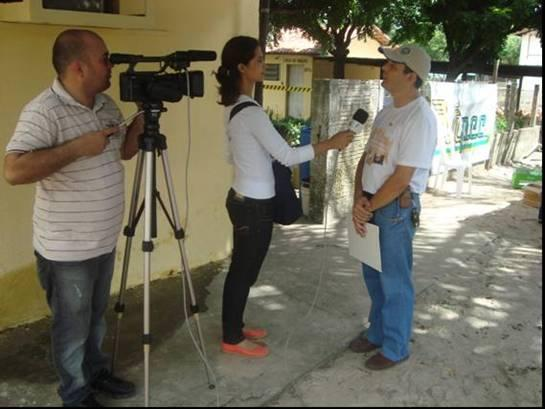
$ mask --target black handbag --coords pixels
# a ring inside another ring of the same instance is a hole
[[[275,181],[275,196],[273,200],[274,212],[273,221],[278,224],[287,225],[293,224],[297,220],[303,215],[301,202],[297,196],[291,182],[292,172],[290,168],[275,160],[272,165]],[[250,106],[260,106],[252,102],[244,102],[233,107],[230,116],[230,120],[242,110]]]

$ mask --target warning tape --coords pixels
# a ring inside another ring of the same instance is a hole
[[[310,93],[312,90],[312,88],[304,87],[296,87],[292,86],[290,87],[283,85],[266,85],[266,83],[263,87],[264,89],[276,91],[282,91],[304,93]]]

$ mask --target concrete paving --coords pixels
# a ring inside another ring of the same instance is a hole
[[[411,358],[391,370],[376,373],[363,368],[366,357],[347,350],[347,343],[365,327],[370,303],[361,275],[360,265],[347,254],[346,224],[330,225],[324,239],[324,226],[304,223],[275,229],[273,242],[257,285],[252,290],[246,315],[247,324],[266,327],[270,334],[266,341],[273,353],[265,359],[255,360],[220,353],[221,319],[221,298],[227,263],[192,273],[202,311],[199,315],[209,362],[215,376],[216,390],[210,390],[202,363],[191,341],[180,298],[180,280],[176,278],[154,282],[152,321],[154,340],[151,357],[151,406],[372,406],[542,406],[542,230],[537,221],[537,210],[522,205],[522,192],[511,189],[509,183],[511,168],[496,168],[491,172],[480,172],[474,179],[473,193],[456,200],[454,196],[454,182],[447,182],[447,192],[426,193],[423,197],[422,225],[415,239],[415,281],[417,296]],[[44,321],[0,334],[0,358],[5,369],[0,373],[0,406],[58,406],[55,376],[48,363],[48,321]],[[130,291],[127,304],[131,306],[123,332],[119,374],[137,383],[139,395],[127,401],[101,400],[110,406],[141,406],[143,402],[143,371],[140,322],[141,287]]]

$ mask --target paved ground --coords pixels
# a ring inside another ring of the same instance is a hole
[[[152,322],[155,342],[151,358],[151,402],[153,406],[212,406],[218,404],[230,406],[542,406],[542,228],[537,222],[537,209],[526,207],[521,202],[522,192],[510,189],[510,168],[497,168],[476,175],[472,194],[459,199],[453,198],[454,182],[449,182],[445,192],[424,195],[422,225],[415,241],[415,278],[417,297],[411,359],[393,369],[379,373],[366,370],[363,365],[366,357],[349,352],[346,344],[364,327],[370,303],[364,287],[358,263],[347,255],[345,226],[330,227],[327,242],[323,239],[323,226],[303,224],[275,230],[273,243],[259,282],[252,292],[247,313],[247,323],[264,325],[271,332],[268,341],[273,353],[265,360],[250,360],[222,354],[219,350],[222,287],[226,268],[225,264],[193,273],[197,296],[203,308],[200,318],[210,363],[216,377],[217,390],[209,391],[204,370],[190,339],[180,300],[179,280],[174,278],[154,283]],[[0,334],[0,406],[56,406],[55,377],[47,362],[48,325],[46,321]],[[113,406],[139,406],[143,404],[140,323],[141,288],[129,293],[128,303],[131,307],[124,327],[119,372],[139,385],[140,393],[133,399],[121,402],[103,401]]]

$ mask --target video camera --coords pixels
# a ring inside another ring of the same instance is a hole
[[[127,71],[120,74],[120,97],[122,101],[129,102],[155,103],[164,102],[179,102],[184,96],[195,97],[204,97],[204,75],[202,71],[195,71],[191,72],[187,70],[192,61],[215,61],[217,56],[214,51],[191,50],[189,51],[178,51],[162,57],[149,57],[141,55],[123,54],[110,54],[110,61],[111,65],[129,64]],[[160,69],[156,71],[134,71],[137,63],[161,63]],[[169,68],[177,73],[165,73]]]

